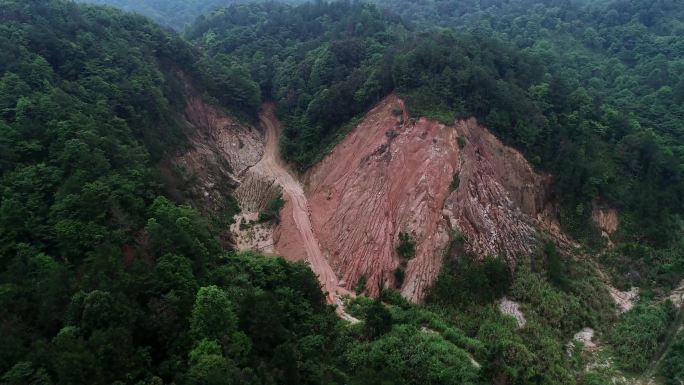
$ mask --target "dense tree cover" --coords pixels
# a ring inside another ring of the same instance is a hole
[[[408,32],[399,19],[386,16],[373,6],[359,2],[340,1],[307,3],[296,7],[279,3],[236,5],[216,11],[205,17],[201,17],[186,31],[186,36],[208,52],[211,57],[229,56],[250,69],[251,79],[260,85],[262,97],[277,101],[279,115],[284,120],[283,154],[301,170],[311,166],[344,131],[345,124],[389,92],[392,87],[391,75],[384,59],[387,51],[394,43],[402,40]]]
[[[664,303],[653,305],[639,304],[623,316],[616,325],[609,338],[618,359],[618,363],[625,369],[638,372],[646,368],[651,362],[660,345],[664,342],[671,322],[675,316],[675,308],[670,301]]]
[[[677,338],[664,358],[660,368],[660,375],[664,377],[666,385],[676,385],[681,384],[684,380],[684,333],[679,332]]]
[[[180,139],[180,130],[171,111],[180,105],[180,84],[161,68],[172,62],[181,68],[192,63],[189,46],[140,18],[64,2],[34,1],[3,2],[0,41],[0,149],[0,257],[4,284],[32,287],[22,293],[32,299],[22,305],[11,301],[4,306],[12,310],[2,316],[19,317],[34,327],[25,329],[20,321],[2,324],[20,327],[14,338],[23,338],[23,332],[55,332],[71,292],[77,291],[72,281],[79,268],[86,268],[104,279],[108,271],[97,272],[97,265],[107,266],[115,256],[135,256],[135,248],[143,239],[135,239],[149,217],[146,210],[160,190],[150,163]],[[22,308],[29,303],[42,303],[45,308]],[[13,298],[9,289],[6,300]]]
[[[453,259],[443,268],[437,281],[431,290],[430,300],[437,303],[461,306],[473,303],[487,303],[506,294],[512,282],[511,272],[502,257],[488,257],[481,261],[476,260],[470,256],[465,255],[457,259]]]
[[[250,255],[223,254],[210,218],[191,207],[174,203],[165,198],[154,163],[182,141],[180,119],[184,104],[184,87],[176,71],[191,74],[198,57],[188,44],[141,18],[116,11],[55,0],[20,0],[0,3],[0,298],[0,383],[5,384],[154,384],[307,383],[338,375],[323,362],[336,345],[328,347],[327,338],[336,338],[337,317],[325,305],[318,283],[308,266]]]
[[[196,18],[220,7],[236,4],[261,1],[264,0],[77,0],[80,1],[95,4],[112,6],[127,11],[138,13],[151,19],[161,25],[173,28],[177,30],[181,30],[191,24]],[[292,3],[301,2],[301,0],[291,0]]]
[[[475,339],[474,344],[468,344],[466,349],[482,366],[481,370],[488,383],[517,384],[533,383],[554,384],[586,384],[598,374],[584,371],[583,356],[576,354],[568,357],[567,344],[578,330],[589,325],[605,331],[614,319],[613,305],[608,295],[596,281],[596,277],[586,271],[578,271],[573,273],[587,277],[585,283],[579,278],[577,286],[569,289],[557,289],[541,274],[522,269],[516,273],[516,278],[497,288],[492,279],[498,275],[484,276],[484,283],[464,282],[465,279],[482,279],[482,269],[497,269],[496,258],[479,266],[474,262],[468,262],[466,266],[455,266],[459,271],[455,274],[441,274],[426,304],[419,313],[408,316],[430,329],[441,330],[439,322],[431,319],[437,314],[459,326],[461,334]],[[513,317],[502,315],[494,299],[502,295],[519,302],[527,323],[519,330]],[[400,316],[394,315],[395,322],[404,319]],[[506,279],[504,273],[499,273],[499,277]],[[492,295],[493,290],[501,290],[496,293],[496,297]],[[452,333],[441,332],[446,336]]]

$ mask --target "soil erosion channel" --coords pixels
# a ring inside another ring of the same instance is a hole
[[[292,219],[301,238],[306,255],[306,259],[319,280],[327,297],[328,302],[332,304],[338,304],[338,312],[342,312],[341,304],[336,295],[340,290],[337,277],[321,250],[319,243],[313,231],[309,215],[309,208],[308,201],[301,184],[293,175],[281,159],[278,140],[281,129],[280,124],[273,111],[273,106],[269,104],[264,106],[260,118],[265,134],[264,154],[261,160],[249,171],[266,179],[273,179],[282,189],[284,199],[289,202],[292,208],[291,212],[282,212],[286,215],[292,215]]]

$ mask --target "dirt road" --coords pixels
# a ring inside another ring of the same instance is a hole
[[[304,249],[306,253],[306,259],[309,263],[313,272],[317,275],[327,297],[329,303],[340,305],[336,295],[340,290],[337,277],[327,260],[324,256],[312,228],[309,213],[309,205],[303,189],[299,181],[295,178],[281,159],[278,140],[281,129],[280,125],[274,114],[272,105],[266,104],[263,109],[260,117],[261,123],[265,131],[264,157],[250,170],[267,178],[274,178],[283,190],[284,199],[291,203],[292,213],[281,213],[281,215],[292,215],[296,227],[304,244]]]

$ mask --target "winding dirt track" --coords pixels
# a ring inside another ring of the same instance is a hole
[[[262,110],[260,117],[261,123],[265,131],[264,157],[251,169],[256,173],[268,177],[274,178],[282,188],[285,200],[291,203],[292,212],[282,212],[281,215],[292,215],[296,227],[301,237],[306,255],[306,259],[309,263],[313,272],[317,275],[330,304],[338,304],[338,313],[343,311],[341,305],[337,299],[336,294],[340,289],[337,277],[321,250],[319,243],[313,231],[309,215],[309,207],[307,198],[300,183],[290,172],[285,164],[281,160],[278,140],[281,130],[279,122],[275,116],[272,104],[266,104]]]

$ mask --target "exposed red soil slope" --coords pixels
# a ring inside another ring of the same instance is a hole
[[[496,255],[502,253],[509,257],[509,263],[514,264],[516,255],[530,253],[536,245],[537,233],[535,226],[547,208],[549,200],[547,192],[551,181],[549,177],[537,174],[519,152],[502,144],[497,138],[473,119],[456,122],[455,130],[465,141],[465,145],[461,151],[462,162],[459,173],[461,183],[458,189],[451,193],[446,203],[444,212],[450,223],[451,227],[460,231],[467,237],[466,249],[476,255]]]
[[[450,127],[428,119],[411,119],[401,99],[390,95],[368,113],[359,125],[321,162],[307,174],[307,189],[303,189],[298,179],[281,160],[277,145],[280,128],[271,106],[265,106],[261,118],[261,131],[238,123],[221,110],[205,103],[190,91],[185,115],[190,129],[190,147],[171,162],[194,176],[196,195],[203,198],[209,208],[219,209],[228,184],[243,209],[243,220],[256,217],[274,195],[281,190],[287,202],[280,215],[281,223],[274,229],[267,226],[247,238],[236,224],[233,234],[237,247],[272,252],[290,259],[307,261],[318,276],[330,303],[339,303],[337,294],[347,294],[362,276],[366,276],[366,294],[377,295],[382,287],[398,287],[406,298],[420,302],[438,274],[451,239],[456,232],[464,234],[465,250],[479,256],[503,253],[513,265],[517,255],[531,253],[538,243],[542,232],[548,234],[562,244],[569,245],[550,216],[549,177],[537,174],[520,153],[504,145],[474,120],[460,121]],[[395,270],[401,264],[396,252],[399,232],[408,232],[416,241],[416,255],[407,264],[403,284],[396,283]],[[458,174],[458,186],[452,182]]]
[[[473,120],[461,121],[451,127],[428,119],[410,120],[402,100],[395,96],[389,96],[367,114],[361,123],[319,164],[308,175],[308,193],[311,221],[321,248],[340,280],[352,286],[363,276],[367,277],[366,294],[377,295],[381,287],[397,287],[394,273],[400,262],[395,250],[400,232],[409,232],[416,241],[416,255],[407,265],[401,293],[410,300],[420,301],[438,274],[453,231],[461,232],[466,238],[466,249],[477,255],[506,254],[513,264],[515,255],[532,251],[539,239],[538,228],[547,227],[542,219],[548,200],[546,191],[550,181],[548,177],[538,175],[518,152],[505,146]],[[289,230],[283,230],[278,245],[287,245],[288,253],[296,254],[299,241],[288,236]],[[451,185],[455,174],[460,178],[460,185],[454,190]],[[465,146],[459,147],[459,137],[465,138]]]
[[[367,294],[377,295],[381,287],[395,287],[394,271],[400,262],[395,251],[399,232],[408,232],[417,240],[416,255],[408,264],[405,287],[417,286],[423,289],[439,272],[442,251],[449,240],[441,212],[449,192],[449,185],[459,164],[455,131],[443,129],[443,125],[427,120],[412,124],[405,113],[397,116],[394,111],[404,107],[403,102],[394,96],[386,99],[368,114],[360,125],[341,142],[330,155],[314,168],[310,176],[310,200],[312,221],[322,247],[341,278],[353,286],[362,275],[367,278]],[[418,299],[412,294],[407,294],[409,298]]]

